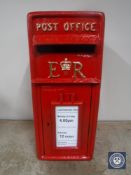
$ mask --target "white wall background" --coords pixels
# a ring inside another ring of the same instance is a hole
[[[131,120],[131,19],[131,0],[122,1],[124,0],[78,0],[73,1],[63,0],[33,0],[29,1],[25,0],[20,1],[16,0],[1,0],[0,3],[0,119],[33,119],[31,100],[31,89],[30,85],[29,64],[27,33],[26,14],[31,11],[60,10],[99,10],[105,12],[106,17],[105,40],[104,56],[103,69],[103,76],[101,94],[100,108],[99,113],[99,119],[104,120]]]

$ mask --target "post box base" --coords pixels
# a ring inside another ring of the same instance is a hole
[[[45,156],[46,155],[37,158],[40,160],[46,160],[53,161],[51,160],[56,160],[60,161],[58,160],[63,161],[61,160],[66,161],[67,159],[67,161],[71,160],[72,161],[78,160],[83,161],[87,161],[92,160],[92,157],[90,156]]]

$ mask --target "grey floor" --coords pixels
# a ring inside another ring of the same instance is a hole
[[[94,157],[92,161],[58,161],[39,161],[36,156],[35,147],[33,121],[16,121],[0,120],[0,175],[74,175],[72,174],[79,175],[131,175],[131,122],[99,122],[98,124],[96,141]],[[126,151],[127,155],[127,166],[126,170],[108,170],[107,156],[109,151]]]

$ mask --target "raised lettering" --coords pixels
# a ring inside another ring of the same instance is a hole
[[[91,26],[90,30],[94,32],[95,30],[96,32],[96,23],[91,23]]]
[[[77,78],[77,74],[79,74],[82,78],[86,78],[86,77],[81,71],[83,67],[82,63],[78,62],[73,62],[74,66],[74,78]]]
[[[49,78],[57,78],[61,76],[59,74],[55,75],[52,73],[56,71],[56,67],[53,67],[53,65],[59,65],[58,62],[47,62],[49,63],[49,67],[50,73]]]
[[[37,32],[41,27],[41,24],[40,23],[36,23],[36,28]]]
[[[65,23],[64,24],[64,30],[67,31],[69,30],[69,23],[67,22]]]

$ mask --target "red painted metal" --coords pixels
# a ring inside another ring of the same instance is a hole
[[[42,160],[91,160],[93,155],[94,146],[98,111],[101,80],[103,45],[104,33],[104,14],[100,12],[32,12],[28,14],[28,35],[29,41],[30,61],[32,92],[34,116],[35,129],[38,158]],[[78,141],[76,147],[56,147],[56,132],[55,109],[56,106],[78,106],[79,110],[78,127]],[[64,69],[67,70],[62,70],[61,63],[65,64],[67,60],[70,67]]]

